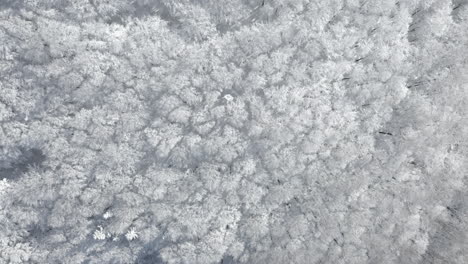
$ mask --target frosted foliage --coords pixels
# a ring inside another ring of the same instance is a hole
[[[126,239],[130,241],[134,240],[138,238],[138,233],[134,230],[136,229],[132,228],[125,234]]]
[[[468,140],[468,4],[461,0],[309,0],[185,0],[181,1],[163,0],[74,0],[14,1],[0,1],[0,223],[0,263],[273,263],[468,263],[468,192],[467,188]]]
[[[98,229],[94,231],[93,236],[94,239],[97,240],[102,240],[106,239],[106,234],[105,234],[103,229],[100,225]]]

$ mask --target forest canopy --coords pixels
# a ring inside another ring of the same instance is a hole
[[[8,0],[0,2],[0,224],[0,263],[170,263],[468,263],[468,181],[468,3],[462,0],[148,0]]]

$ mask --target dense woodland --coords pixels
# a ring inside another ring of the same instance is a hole
[[[168,264],[249,263],[468,263],[468,9],[468,2],[461,0],[40,0],[2,0],[0,10],[0,263],[105,263]]]

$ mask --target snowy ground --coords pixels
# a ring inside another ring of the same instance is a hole
[[[468,263],[468,2],[464,0],[32,0],[2,0],[0,10],[0,263],[69,263],[202,264],[217,263],[302,264],[325,263]]]

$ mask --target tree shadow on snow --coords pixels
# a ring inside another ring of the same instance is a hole
[[[29,149],[20,149],[21,153],[20,157],[16,160],[10,163],[8,167],[4,166],[5,167],[0,167],[0,180],[6,179],[11,180],[17,179],[23,174],[28,171],[30,167],[40,166],[44,162],[46,158],[41,149],[34,148]]]

